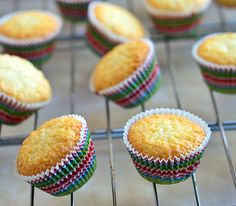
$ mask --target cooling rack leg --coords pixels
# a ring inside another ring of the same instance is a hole
[[[70,198],[70,206],[75,206],[74,201],[74,197],[73,193],[71,193]]]
[[[35,190],[34,186],[31,186],[31,196],[30,205],[33,206],[34,206],[34,194]]]
[[[177,105],[178,108],[181,109],[183,109],[182,108],[178,91],[177,86],[176,76],[175,69],[175,65],[173,61],[172,62],[172,57],[170,45],[168,40],[165,41],[166,52],[168,67],[168,69],[172,84],[172,86],[174,93]],[[202,205],[201,204],[200,201],[200,197],[198,191],[196,180],[196,177],[194,173],[192,176],[192,180],[194,191],[196,202],[198,206]]]
[[[192,180],[194,192],[197,205],[197,206],[201,206],[199,194],[196,182],[196,177],[194,173],[192,176]]]
[[[110,170],[111,180],[112,190],[113,206],[117,206],[116,194],[116,190],[115,175],[114,165],[113,156],[113,147],[112,143],[111,128],[110,110],[109,104],[109,101],[106,97],[105,103],[106,105],[106,109],[107,125],[107,130],[109,150],[109,156]]]
[[[212,90],[210,90],[210,94],[212,101],[214,109],[216,115],[216,119],[218,124],[220,128],[221,137],[223,142],[224,148],[227,158],[229,166],[233,181],[235,189],[236,189],[236,178],[235,171],[232,160],[229,147],[227,138],[225,132],[220,116],[218,108],[214,94]]]
[[[34,202],[35,190],[34,186],[31,185],[31,190],[30,205],[33,206],[34,206]],[[37,129],[38,121],[38,111],[36,111],[34,117],[34,126],[33,127],[35,131]]]
[[[134,12],[134,5],[133,0],[126,0],[128,7],[130,11]]]
[[[74,112],[75,89],[75,72],[76,62],[75,62],[76,60],[74,48],[74,41],[72,38],[71,43],[71,47],[70,64],[71,64],[70,71],[70,113],[73,114]],[[71,34],[71,36],[74,36],[75,34],[75,26],[74,24],[70,24]]]
[[[13,10],[14,11],[18,10],[20,6],[21,0],[14,0],[13,3],[12,11]]]
[[[70,71],[70,113],[72,114],[74,113],[74,109],[75,105],[74,106],[75,94],[75,74],[76,60],[74,46],[74,41],[72,37],[71,42],[71,47],[70,64],[71,64]],[[70,24],[70,28],[71,36],[74,36],[75,34],[75,30],[76,28],[74,24]],[[71,201],[71,206],[74,206],[74,196],[72,192],[70,197]]]
[[[222,29],[222,31],[228,31],[229,28],[228,27],[226,21],[225,15],[223,10],[221,6],[216,3],[216,7],[217,11],[220,21],[220,25]]]
[[[159,206],[158,194],[157,191],[156,185],[157,184],[153,183],[153,187],[155,202],[155,206]],[[141,111],[144,112],[145,112],[145,105],[143,102],[141,105]]]

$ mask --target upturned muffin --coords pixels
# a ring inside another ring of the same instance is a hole
[[[191,176],[196,171],[203,153],[210,138],[211,132],[206,123],[196,116],[182,110],[170,109],[154,109],[136,115],[127,122],[124,129],[123,140],[138,172],[143,177],[149,181],[160,184],[174,184],[185,180]]]
[[[236,1],[234,0],[217,0],[218,3],[223,6],[228,7],[236,7]]]
[[[1,95],[0,100],[2,107],[0,107],[1,114],[0,119],[2,123],[11,124],[15,124],[19,123],[28,117],[34,112],[43,106],[48,103],[51,98],[51,88],[49,83],[42,72],[38,70],[28,61],[19,57],[5,54],[0,55],[0,91]]]
[[[92,140],[90,138],[86,122],[81,116],[73,115],[66,115],[46,122],[28,136],[24,141],[17,156],[16,163],[16,169],[18,174],[27,182],[50,194],[57,196],[63,196],[71,193],[78,189],[88,181],[95,171],[96,165],[96,161],[95,152]]]
[[[124,42],[130,40],[135,40],[143,38],[145,34],[144,29],[141,23],[134,15],[124,8],[120,6],[111,3],[95,1],[90,3],[89,8],[88,15],[88,19],[89,23],[87,31],[87,36],[88,42],[95,51],[101,55],[103,55],[106,53],[116,45]]]
[[[58,16],[43,10],[31,10],[27,11],[20,11],[11,13],[4,16],[0,18],[0,43],[4,46],[5,52],[11,54],[25,58],[29,60],[36,65],[41,66],[45,61],[49,59],[54,49],[55,45],[55,39],[59,33],[61,29],[62,25],[62,21]]]
[[[170,35],[182,34],[184,32],[188,32],[195,27],[201,22],[203,13],[204,13],[210,4],[211,0],[178,0],[174,1],[170,0],[144,0],[145,7],[151,18],[156,29],[160,32]]]
[[[117,46],[111,51],[105,55],[97,65],[92,75],[91,81],[92,89],[96,94],[102,95],[110,99],[115,102],[121,106],[126,107],[131,107],[136,106],[147,100],[156,91],[160,81],[160,71],[157,62],[153,43],[149,40],[139,40],[135,41],[131,41]]]
[[[215,33],[217,34],[212,34],[205,37],[196,42],[192,50],[193,56],[199,65],[203,76],[205,81],[209,87],[211,89],[219,92],[232,94],[236,93],[236,33]]]

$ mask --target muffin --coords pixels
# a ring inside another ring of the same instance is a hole
[[[217,3],[223,6],[231,8],[232,7],[236,7],[236,0],[217,0]]]
[[[61,13],[64,19],[70,21],[68,22],[76,23],[85,21],[87,18],[87,14],[88,6],[91,0],[56,0],[56,2]]]
[[[211,134],[210,130],[204,121],[192,114],[181,110],[171,109],[154,109],[139,114],[130,119],[125,125],[123,139],[125,144],[137,170],[142,177],[154,183],[163,184],[174,184],[185,180],[195,172],[200,162],[200,160],[209,140]]]
[[[144,0],[144,4],[147,11],[152,20],[155,27],[159,32],[170,35],[182,34],[184,32],[188,32],[198,25],[201,22],[203,14],[209,6],[212,0],[174,0],[176,1],[168,0]]]
[[[130,40],[137,40],[143,38],[145,34],[144,29],[140,21],[132,14],[126,9],[114,4],[103,2],[96,1],[89,4],[88,15],[88,25],[86,35],[89,46],[98,54],[102,56],[112,49],[116,44],[123,43]]]
[[[198,64],[201,70],[203,77],[209,88],[218,92],[232,94],[236,93],[236,33],[217,33],[206,36],[195,43],[193,47],[192,52],[194,58]]]
[[[11,13],[4,16],[0,18],[0,41],[6,53],[12,54],[27,59],[37,66],[40,67],[43,63],[49,59],[55,48],[55,40],[59,33],[61,29],[62,25],[62,21],[58,16],[42,10],[30,10],[28,11],[20,11]]]
[[[46,122],[30,134],[24,141],[17,155],[15,168],[17,177],[18,176],[28,183],[54,196],[65,196],[75,191],[83,186],[92,176],[96,168],[96,159],[94,145],[90,137],[86,122],[83,117],[76,115],[66,115]]]
[[[126,108],[134,107],[146,101],[155,93],[159,86],[160,82],[160,70],[157,61],[157,59],[153,42],[147,39],[132,41],[125,43],[121,44],[117,46],[105,55],[97,65],[92,75],[90,83],[90,87],[93,92],[97,94],[105,97],[109,99],[119,105]]]
[[[12,56],[7,54],[1,54],[0,57],[0,118],[0,122],[6,124],[14,125],[20,123],[26,119],[39,109],[49,103],[51,96],[51,88],[49,83],[41,71],[37,70],[30,62],[22,58],[16,56]]]

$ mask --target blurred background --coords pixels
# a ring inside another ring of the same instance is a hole
[[[194,42],[194,38],[177,39],[169,41],[165,40],[152,29],[151,21],[145,11],[141,0],[115,0],[111,2],[124,6],[137,15],[144,25],[148,35],[155,39],[159,62],[162,72],[162,83],[159,90],[146,104],[146,109],[161,107],[177,108],[175,88],[183,109],[195,114],[209,122],[216,123],[216,117],[209,91],[202,78],[200,72],[191,55],[191,48]],[[199,193],[202,205],[236,205],[236,194],[220,133],[215,130],[196,174]],[[97,96],[90,92],[88,84],[90,75],[99,59],[87,46],[83,36],[85,25],[76,25],[76,37],[73,41],[73,47],[75,55],[76,70],[75,81],[75,112],[85,117],[91,130],[107,129],[105,99]],[[70,106],[69,101],[71,81],[70,77],[71,59],[71,25],[65,22],[55,54],[43,69],[53,88],[53,99],[51,103],[39,112],[39,125],[52,118],[70,113]],[[117,205],[126,206],[132,206],[155,205],[152,184],[139,177],[123,144],[122,139],[113,139],[114,166],[116,174]],[[110,179],[108,144],[106,139],[100,140],[94,140],[97,153],[98,166],[94,176],[84,187],[75,193],[75,199],[76,205],[90,206],[97,205],[112,206],[112,199]],[[0,206],[22,206],[29,205],[30,197],[30,185],[16,178],[13,173],[13,162],[20,146],[0,146]],[[187,205],[196,205],[191,177],[188,180],[180,184],[167,186],[157,185],[160,205]],[[0,16],[15,10],[38,9],[45,9],[58,13],[55,1],[39,0],[0,0]],[[236,95],[214,94],[222,121],[236,120]],[[225,24],[220,19],[216,4],[212,4],[206,15],[203,23],[198,30],[199,34],[222,31]],[[25,136],[33,129],[34,116],[19,126],[3,126],[1,134],[2,141]],[[111,103],[110,108],[112,128],[122,128],[129,118],[142,110],[138,108],[126,110]],[[48,205],[52,206],[61,205],[70,205],[70,197],[56,198],[36,189],[35,196],[35,205]],[[236,10],[228,9],[222,9],[228,29],[236,31]],[[236,165],[236,131],[231,130],[226,132],[234,167]],[[173,76],[177,85],[173,85]],[[169,71],[173,72],[171,76]]]

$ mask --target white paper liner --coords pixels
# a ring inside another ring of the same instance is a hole
[[[118,90],[124,86],[124,85],[128,84],[128,82],[132,81],[132,79],[136,77],[136,75],[146,68],[149,65],[153,58],[155,54],[155,48],[154,44],[151,40],[147,39],[141,39],[146,42],[149,48],[149,52],[146,58],[146,59],[142,65],[138,67],[134,73],[124,80],[118,84],[114,86],[107,88],[97,92],[100,95],[104,95],[109,94]],[[92,82],[93,76],[92,74],[90,78],[89,85],[90,91],[94,93],[96,92]]]
[[[38,12],[39,12],[43,13],[52,17],[56,20],[58,27],[57,25],[57,29],[46,37],[23,40],[10,38],[0,34],[0,42],[11,45],[18,45],[23,46],[27,45],[38,44],[49,41],[57,37],[58,35],[61,31],[63,24],[61,17],[60,17],[57,15],[47,11],[41,10],[20,10],[22,11],[18,11],[10,13],[1,17],[0,20],[0,25],[2,24],[14,16],[21,13],[29,11]]]
[[[91,24],[100,32],[104,35],[110,40],[115,43],[123,43],[128,41],[131,40],[127,38],[116,34],[111,31],[111,30],[107,28],[102,24],[99,21],[94,14],[95,13],[94,10],[97,5],[105,5],[103,4],[115,5],[108,2],[97,1],[93,1],[89,4],[88,11],[88,19]]]
[[[190,113],[183,110],[165,108],[161,108],[159,109],[154,109],[140,113],[131,118],[126,124],[124,128],[123,139],[125,145],[129,151],[138,156],[140,156],[144,159],[148,159],[148,161],[164,163],[172,162],[173,163],[177,161],[178,163],[181,159],[191,158],[189,157],[193,156],[205,148],[209,140],[211,135],[211,131],[207,124],[201,119],[198,117]],[[160,114],[158,115],[165,114],[171,114],[175,115],[182,116],[197,124],[204,130],[205,134],[205,138],[201,145],[197,148],[191,152],[181,156],[180,158],[175,156],[174,158],[163,159],[151,157],[138,152],[131,144],[128,139],[128,135],[129,129],[135,122],[147,116],[155,115],[156,114]]]
[[[68,3],[74,4],[81,3],[87,3],[93,0],[56,0],[57,2]]]
[[[177,12],[157,9],[158,8],[153,8],[152,6],[148,4],[147,0],[143,0],[144,5],[147,11],[152,15],[158,17],[158,16],[171,17],[181,18],[188,17],[194,15],[199,14],[207,10],[210,5],[212,1],[213,0],[207,0],[205,4],[204,3],[201,7],[195,8],[195,10],[194,11],[182,12]]]
[[[204,66],[208,68],[209,69],[221,71],[232,71],[230,70],[236,71],[236,66],[234,65],[219,65],[208,61],[204,59],[198,55],[198,49],[201,44],[208,39],[214,36],[222,34],[226,34],[228,32],[224,33],[223,32],[221,33],[214,33],[206,36],[202,38],[195,43],[192,48],[192,55],[193,57],[199,64]]]
[[[7,95],[4,93],[0,92],[0,99],[4,99],[2,100],[6,102],[6,105],[14,105],[14,108],[17,108],[17,110],[24,111],[32,110],[36,110],[43,107],[48,104],[50,103],[51,99],[50,99],[47,101],[36,103],[24,103],[17,100],[13,97],[11,97]]]
[[[16,160],[15,159],[14,168],[14,175],[27,182],[32,182],[38,180],[42,178],[43,179],[46,175],[47,177],[50,173],[54,173],[55,170],[59,170],[59,168],[63,166],[65,163],[69,161],[69,159],[73,158],[73,154],[76,153],[76,148],[79,148],[82,143],[83,145],[86,138],[86,135],[85,135],[87,128],[87,124],[85,119],[81,116],[74,114],[70,114],[72,115],[65,115],[60,117],[64,117],[67,116],[72,117],[78,120],[82,123],[82,127],[80,133],[80,139],[76,146],[75,146],[73,150],[71,150],[69,154],[64,158],[60,161],[62,162],[56,164],[56,166],[52,166],[50,170],[49,169],[44,172],[42,172],[39,174],[31,176],[27,176],[21,175],[18,173]]]

